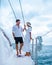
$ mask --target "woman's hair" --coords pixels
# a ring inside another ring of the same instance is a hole
[[[27,24],[30,28],[31,27],[31,23],[29,22],[27,22]]]

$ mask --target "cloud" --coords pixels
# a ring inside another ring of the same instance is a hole
[[[52,35],[51,37],[52,33],[51,31],[50,33],[43,37],[43,44],[46,45],[52,45]]]
[[[32,33],[35,35],[33,36],[42,35],[48,31],[52,29],[52,0],[31,0],[33,1],[29,0],[23,0],[21,1],[22,5],[23,11],[25,17],[25,21],[30,21],[32,25],[33,31],[32,29]],[[12,27],[15,23],[15,19],[11,8],[8,2],[8,1],[3,0],[1,4],[2,4],[1,7],[2,7],[1,10],[1,14],[0,15],[1,19],[0,26],[1,26],[5,29],[7,33],[9,34],[10,39],[11,38],[12,34],[10,37],[10,34],[9,33],[11,33],[12,29]],[[22,20],[21,11],[20,7],[19,2],[18,0],[13,0],[15,1],[10,0],[14,10],[17,17],[18,18],[20,18]],[[49,40],[48,43],[48,45],[51,40],[49,39],[52,38],[52,37],[50,37],[52,34],[49,34],[47,39],[47,37],[44,38],[44,44],[46,42],[47,44],[47,40]],[[9,31],[8,33],[7,31],[8,30]],[[24,21],[22,21],[22,22],[23,22]],[[51,44],[51,43],[50,42],[50,44]]]

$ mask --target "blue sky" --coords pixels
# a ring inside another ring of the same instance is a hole
[[[23,11],[25,19],[25,22],[30,21],[32,25],[32,29],[33,27],[32,32],[32,33],[34,36],[35,37],[38,35],[42,35],[46,33],[48,31],[52,30],[52,0],[21,0]],[[12,41],[12,36],[11,31],[12,33],[12,27],[15,23],[15,19],[12,11],[8,2],[8,0],[1,0],[1,5],[0,12],[1,10],[0,18],[1,16],[0,20],[1,19],[0,25],[6,32],[9,36]],[[19,18],[21,19],[21,23],[23,26],[23,20],[22,19],[20,7],[19,2],[19,0],[10,0],[13,7],[16,15],[18,19]],[[48,44],[52,44],[52,32],[50,32],[47,36],[43,37],[43,42],[44,40],[43,44],[47,45]],[[8,32],[7,33],[7,31],[8,31]]]

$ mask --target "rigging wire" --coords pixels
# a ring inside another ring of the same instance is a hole
[[[23,20],[23,21],[25,25],[25,20],[22,7],[21,1],[19,0],[20,7]]]
[[[15,12],[10,1],[11,0],[8,0],[10,6],[14,15],[15,19],[17,19]]]
[[[23,21],[25,25],[25,20],[22,7],[21,1],[19,0],[20,7],[23,20]],[[11,0],[8,0],[9,3],[11,8],[14,15],[15,19],[17,19],[15,12],[10,1]]]
[[[52,30],[49,31],[43,35],[41,36],[43,37],[50,33],[51,31],[52,33]]]

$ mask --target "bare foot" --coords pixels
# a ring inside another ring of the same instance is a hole
[[[30,56],[31,55],[28,51],[25,55],[26,56]]]
[[[19,54],[17,50],[17,52],[17,57]]]

